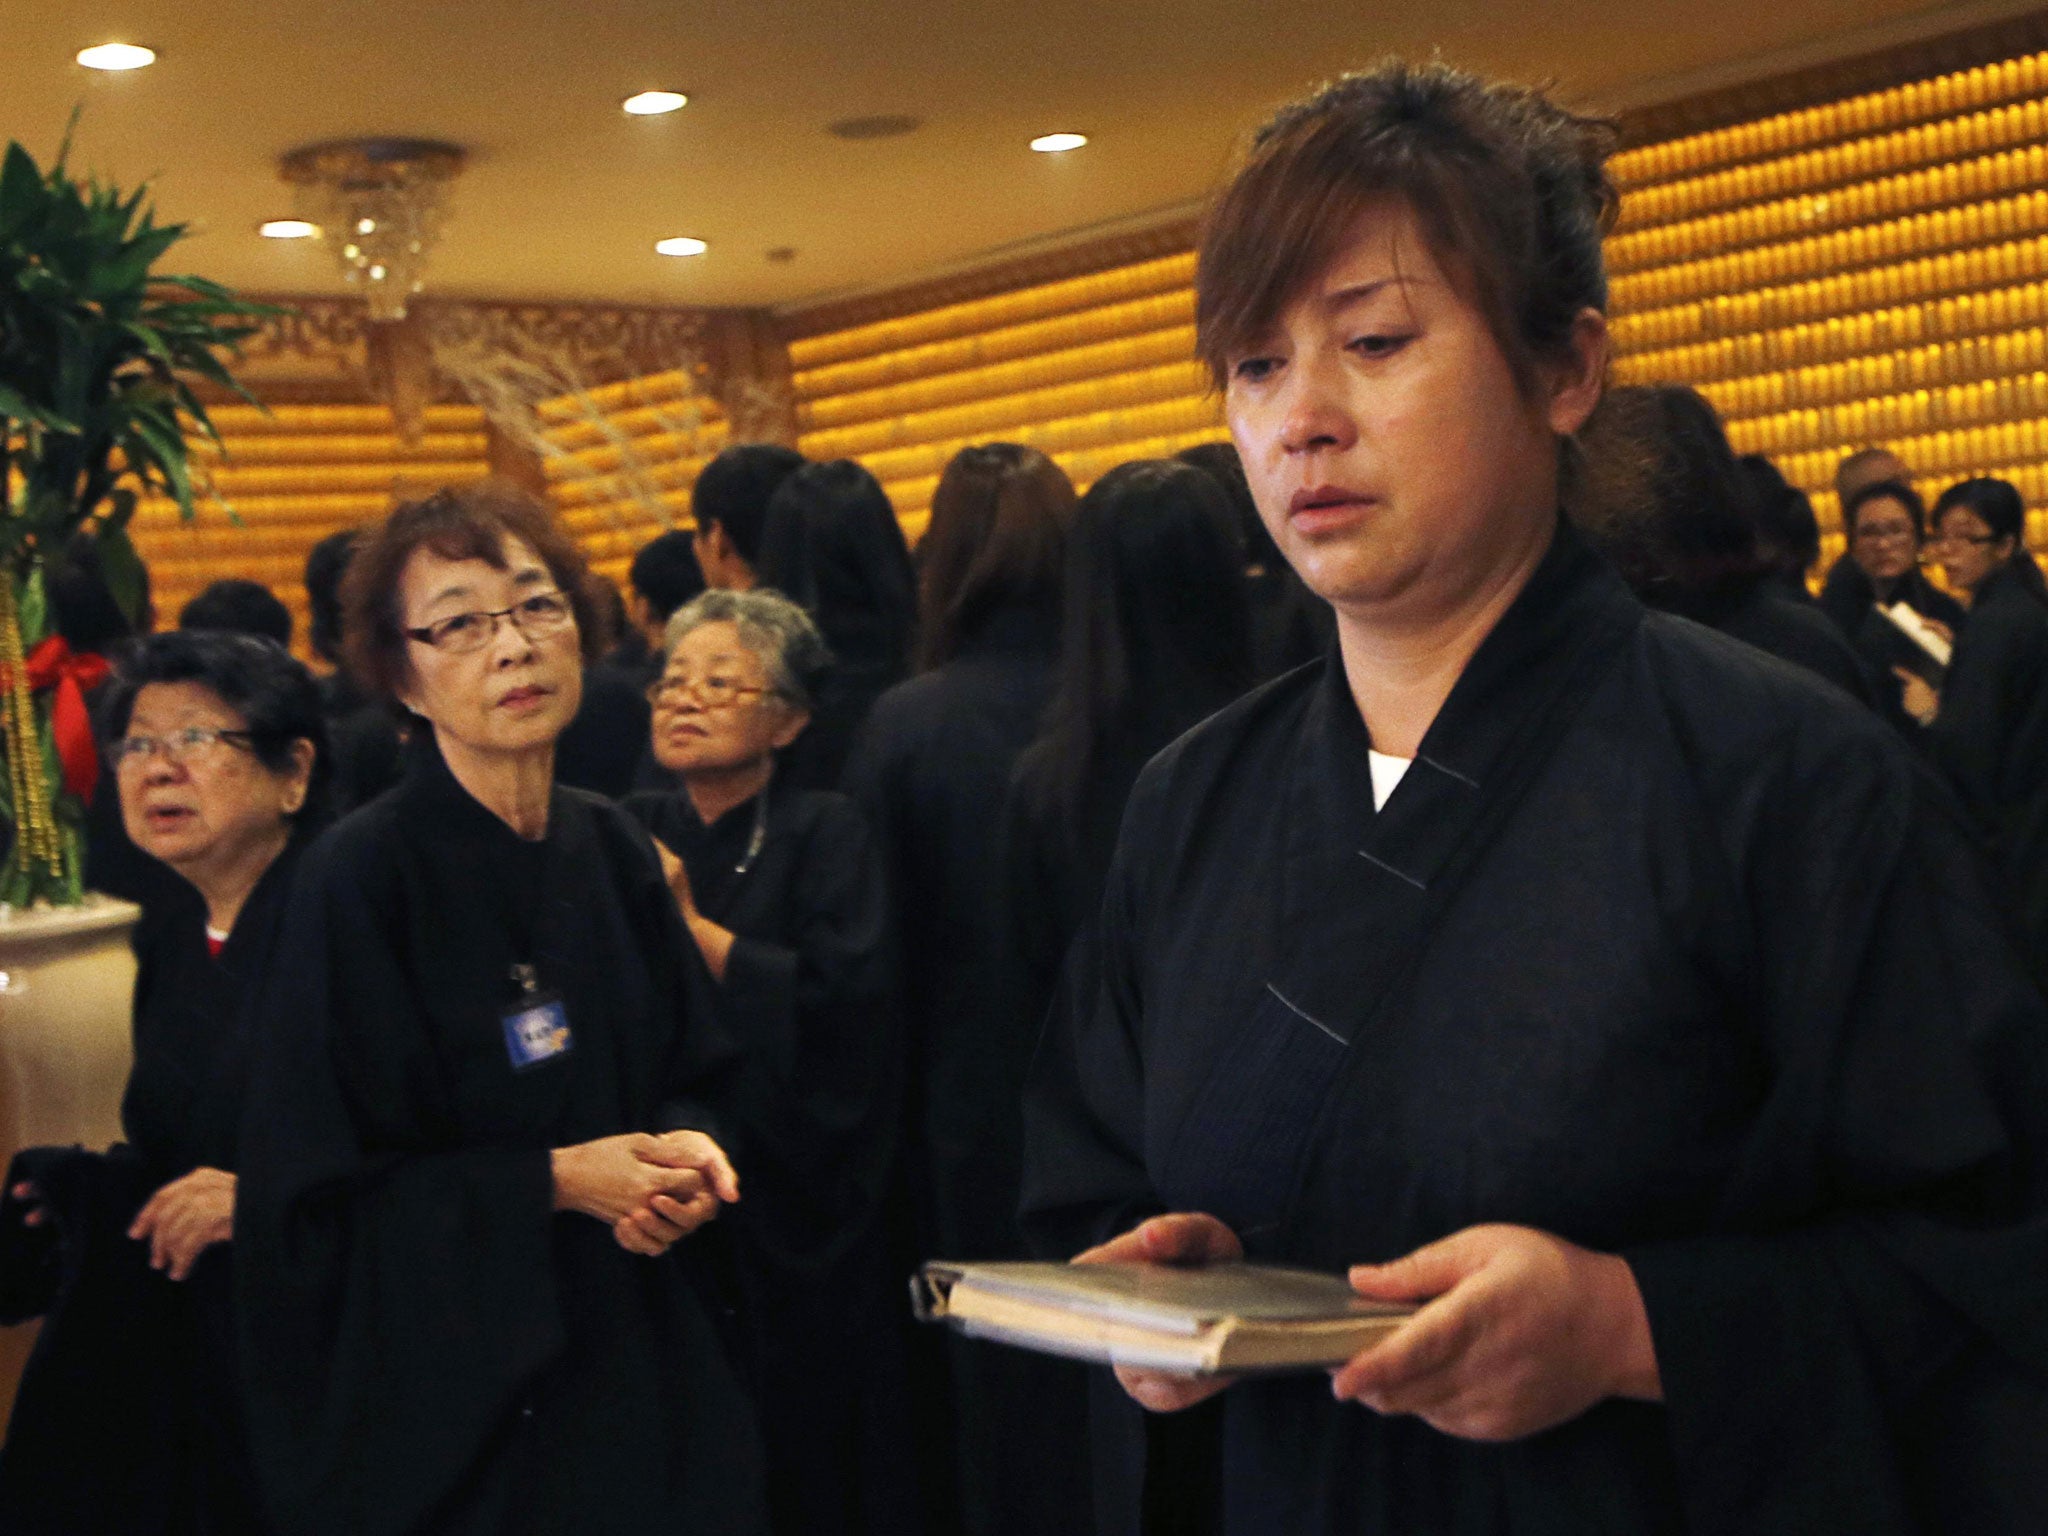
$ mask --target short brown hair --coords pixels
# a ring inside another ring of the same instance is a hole
[[[1049,615],[1057,614],[1067,535],[1079,501],[1068,474],[1040,450],[1012,443],[989,443],[961,449],[948,464],[933,495],[930,523],[919,549],[919,595],[923,626],[920,665],[932,669],[954,658],[969,635],[997,607],[1011,603],[1042,606]]]
[[[1535,362],[1562,354],[1582,309],[1605,310],[1607,297],[1601,243],[1620,202],[1603,165],[1614,141],[1613,124],[1567,112],[1535,89],[1488,81],[1442,64],[1416,65],[1392,59],[1366,72],[1351,74],[1277,113],[1255,137],[1248,159],[1210,211],[1201,240],[1196,287],[1197,351],[1219,390],[1227,385],[1230,358],[1260,344],[1286,308],[1336,259],[1362,211],[1389,198],[1411,207],[1438,258],[1468,289],[1525,391],[1532,385]]]
[[[572,605],[585,661],[596,659],[608,642],[583,556],[541,503],[526,491],[500,480],[456,488],[446,488],[420,500],[402,503],[363,540],[343,579],[344,650],[349,669],[364,689],[393,698],[412,676],[400,605],[400,584],[409,559],[423,547],[448,560],[479,559],[499,570],[506,569],[505,541],[515,538],[533,550]]]

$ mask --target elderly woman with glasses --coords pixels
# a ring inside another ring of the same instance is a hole
[[[0,1460],[0,1529],[251,1532],[260,1529],[236,1409],[229,1250],[236,1233],[239,1135],[246,1079],[245,997],[272,961],[284,902],[317,812],[327,768],[320,700],[314,680],[277,643],[233,633],[179,632],[147,638],[124,662],[105,693],[103,719],[111,731],[112,791],[132,842],[182,879],[149,906],[135,932],[134,1062],[121,1110],[126,1140],[104,1155],[75,1148],[35,1148],[16,1159],[0,1234],[9,1322],[40,1313],[45,1319]]]
[[[253,1450],[273,1528],[297,1533],[522,1532],[751,1534],[761,1521],[758,1445],[726,1326],[704,1224],[739,1198],[739,1181],[715,1130],[737,1056],[702,1002],[704,982],[648,839],[610,804],[553,784],[553,744],[578,707],[584,661],[601,647],[580,555],[525,493],[484,485],[401,506],[364,544],[344,582],[348,655],[359,680],[415,716],[401,783],[339,825],[308,861],[284,935],[292,963],[265,992],[238,1246]]]
[[[653,754],[678,787],[631,797],[623,805],[656,839],[690,938],[717,983],[715,1007],[725,1028],[743,1042],[749,1065],[739,1134],[749,1154],[746,1201],[733,1220],[767,1451],[772,1529],[787,1536],[916,1528],[904,1460],[911,1438],[904,1409],[900,1286],[884,1248],[884,1200],[894,1159],[899,1050],[893,941],[880,855],[854,803],[838,794],[778,784],[775,758],[806,730],[827,650],[806,611],[778,592],[710,590],[678,611],[668,624],[666,664],[651,690]]]

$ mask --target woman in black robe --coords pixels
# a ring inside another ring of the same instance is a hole
[[[859,728],[879,695],[907,677],[917,622],[916,577],[905,538],[885,490],[870,472],[851,459],[804,465],[783,479],[769,500],[757,567],[758,584],[782,592],[804,606],[818,626],[834,660],[814,689],[811,723],[780,763],[783,782],[801,788],[837,790]]]
[[[177,890],[152,901],[135,930],[134,1061],[121,1108],[125,1140],[102,1155],[77,1148],[34,1148],[16,1157],[0,1231],[8,1321],[45,1316],[0,1457],[0,1529],[24,1535],[77,1531],[251,1533],[261,1530],[238,1412],[230,1267],[249,1041],[244,1002],[275,958],[279,919],[327,781],[321,702],[312,677],[277,644],[242,634],[181,632],[147,638],[127,654],[104,699],[112,784],[129,839],[177,877]]]
[[[236,1244],[253,1453],[273,1528],[298,1533],[755,1533],[764,1519],[757,1444],[717,1276],[718,1229],[698,1230],[740,1193],[717,1131],[736,1054],[703,1002],[702,977],[647,836],[611,805],[551,783],[551,746],[576,709],[590,608],[577,551],[525,493],[485,485],[400,506],[354,559],[347,582],[349,657],[368,688],[397,698],[417,716],[401,784],[336,827],[306,859],[281,941],[292,962],[272,974],[259,1002],[263,1036],[244,1133],[243,1216]]]
[[[2019,929],[2040,979],[2048,986],[2048,591],[2024,541],[2024,504],[2016,488],[2004,481],[1980,477],[1951,486],[1934,508],[1935,546],[1951,585],[1970,596],[1969,619],[1954,651],[1927,733],[1930,748],[1985,834],[2004,875]]]
[[[1196,1262],[1238,1254],[1342,1270],[1365,1297],[1423,1303],[1416,1319],[1332,1374],[1224,1383],[1122,1370],[1127,1390],[1157,1411],[1223,1396],[1227,1529],[1292,1533],[2038,1530],[2048,1406],[2047,1023],[1941,790],[1888,730],[1835,691],[1641,604],[1556,516],[1560,445],[1597,403],[1607,353],[1600,232],[1614,204],[1599,125],[1445,67],[1389,63],[1280,114],[1212,216],[1198,267],[1198,332],[1262,510],[1289,560],[1337,607],[1340,644],[1325,667],[1283,677],[1206,723],[1149,766],[1133,793],[1099,917],[1076,946],[1027,1098],[1027,1221],[1049,1252],[1142,1262]]]
[[[1017,758],[1036,731],[1053,685],[1062,561],[1077,498],[1064,471],[1037,449],[997,442],[963,449],[950,461],[933,496],[931,522],[920,547],[921,673],[881,696],[858,737],[844,782],[865,812],[886,862],[903,953],[908,1078],[903,1131],[909,1233],[899,1240],[904,1269],[935,1255],[1025,1256],[1015,1214],[1022,1149],[1018,1101],[1036,1019],[1021,1021],[1001,968],[1006,939],[1000,895],[1000,808]],[[1087,1494],[1075,1370],[962,1338],[922,1332],[914,1339],[919,1433],[934,1527],[982,1535],[1085,1529]]]
[[[1069,543],[1060,680],[1043,733],[1022,756],[1005,811],[1004,867],[1010,965],[1001,973],[1017,1018],[1012,1038],[1035,1043],[1070,942],[1099,904],[1126,801],[1143,765],[1170,742],[1244,692],[1253,670],[1248,595],[1230,505],[1210,474],[1179,461],[1137,461],[1110,470],[1083,498]],[[1214,1528],[1216,1515],[1215,1414],[1209,1410],[1147,1422],[1114,1392],[1099,1391],[1092,1402],[1096,1527],[1105,1536],[1143,1530],[1187,1536]]]
[[[901,1051],[892,924],[881,860],[856,806],[838,793],[785,788],[775,781],[774,759],[807,725],[810,682],[825,666],[824,645],[803,610],[776,592],[706,592],[671,618],[665,668],[652,690],[655,757],[679,782],[676,791],[634,795],[623,807],[654,836],[691,940],[716,984],[712,1006],[749,1058],[748,1085],[736,1104],[739,1137],[747,1149],[747,1199],[733,1219],[746,1332],[760,1394],[772,1529],[781,1536],[915,1536],[917,1516],[900,1273],[888,1250],[884,1217],[895,1161]]]
[[[1852,492],[1842,510],[1849,549],[1831,570],[1821,591],[1820,606],[1861,655],[1881,694],[1880,711],[1902,728],[1913,712],[1912,690],[1896,668],[1901,655],[1912,654],[1912,644],[1877,608],[1903,603],[1954,639],[1965,624],[1964,606],[1934,584],[1920,567],[1926,532],[1925,507],[1918,494],[1902,481],[1879,481]]]

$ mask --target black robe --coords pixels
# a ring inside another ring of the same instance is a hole
[[[1231,1532],[1630,1533],[2039,1529],[2041,1436],[2048,1431],[2047,1017],[2019,968],[1947,795],[1881,723],[1805,675],[1681,619],[1651,614],[1565,529],[1529,585],[1473,657],[1383,810],[1374,811],[1365,732],[1338,657],[1255,692],[1156,759],[1134,792],[1098,922],[1076,948],[1027,1098],[1026,1221],[1047,1254],[1069,1254],[1164,1209],[1214,1212],[1259,1256],[1328,1269],[1391,1258],[1478,1222],[1526,1224],[1628,1258],[1645,1301],[1668,1407],[1609,1400],[1564,1426],[1505,1445],[1472,1444],[1332,1398],[1322,1375],[1243,1382],[1226,1391],[1226,1522]]]
[[[1697,616],[1711,627],[1826,679],[1868,707],[1881,709],[1898,694],[1896,686],[1884,687],[1869,664],[1809,598],[1805,603],[1788,594],[1780,583],[1767,579],[1753,583]]]
[[[914,1536],[916,1514],[902,1277],[887,1246],[884,1219],[896,1152],[901,1056],[893,930],[879,854],[856,807],[842,795],[783,789],[767,789],[761,844],[748,861],[760,800],[752,799],[705,826],[682,792],[634,795],[622,807],[684,861],[699,911],[736,935],[712,1002],[724,1031],[744,1046],[750,1067],[737,1110],[746,1158],[741,1204],[730,1218],[764,1431],[772,1529],[784,1536]]]
[[[134,1062],[122,1104],[125,1141],[101,1155],[69,1147],[25,1151],[7,1181],[26,1176],[38,1185],[53,1219],[36,1229],[20,1227],[10,1193],[0,1242],[14,1283],[31,1255],[41,1259],[47,1281],[5,1305],[7,1320],[41,1314],[46,1318],[23,1379],[7,1444],[0,1452],[0,1529],[21,1536],[42,1532],[251,1533],[261,1529],[239,1413],[229,1248],[217,1245],[203,1253],[185,1282],[174,1282],[148,1267],[148,1245],[125,1236],[136,1212],[156,1190],[202,1166],[236,1172],[249,1052],[247,1000],[276,953],[280,923],[305,835],[289,842],[252,889],[218,958],[208,951],[205,905],[181,878],[147,911],[132,935],[138,966],[134,998]]]
[[[554,1209],[549,1150],[620,1133],[722,1127],[717,1110],[738,1057],[704,1007],[701,977],[646,834],[614,808],[578,791],[554,789],[545,838],[526,842],[461,788],[423,731],[398,788],[347,819],[309,852],[283,937],[292,964],[275,969],[259,1003],[263,1035],[246,1120],[237,1267],[253,1452],[273,1525],[296,1536],[414,1532],[754,1535],[764,1518],[753,1414],[713,1272],[723,1236],[716,1221],[657,1259],[625,1252],[601,1221]],[[503,1018],[526,996],[513,968],[526,966],[566,1007],[569,1049],[517,1069]]]
[[[955,658],[892,689],[874,705],[847,769],[844,783],[869,818],[886,861],[904,950],[908,1064],[905,1169],[912,1219],[905,1263],[926,1259],[1023,1257],[1027,1250],[1014,1218],[1023,1149],[1019,1097],[1038,1021],[1019,1008],[1003,969],[1008,953],[1001,875],[1002,809],[1016,759],[1036,734],[1052,689],[1058,619],[1051,612],[1015,604],[995,612],[969,635]],[[927,1471],[939,1525],[979,1535],[1087,1532],[1085,1374],[1077,1367],[934,1331],[918,1338],[920,1441],[933,1453]]]
[[[1934,757],[1951,778],[1993,850],[2037,976],[2048,986],[2048,607],[2027,592],[2019,576],[2004,569],[1993,573],[1979,588],[1944,682],[1938,715],[1926,735]]]

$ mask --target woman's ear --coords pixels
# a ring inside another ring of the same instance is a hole
[[[1607,320],[1600,311],[1587,307],[1575,316],[1565,352],[1546,368],[1546,413],[1551,430],[1562,438],[1576,433],[1591,415],[1604,390],[1612,341]]]
[[[771,739],[774,748],[779,751],[794,742],[812,720],[809,711],[791,706],[783,710],[783,717],[772,732]]]
[[[313,741],[299,737],[292,744],[290,750],[292,765],[283,776],[284,782],[281,800],[282,812],[288,816],[297,814],[304,806],[310,789],[310,780],[317,754]]]

